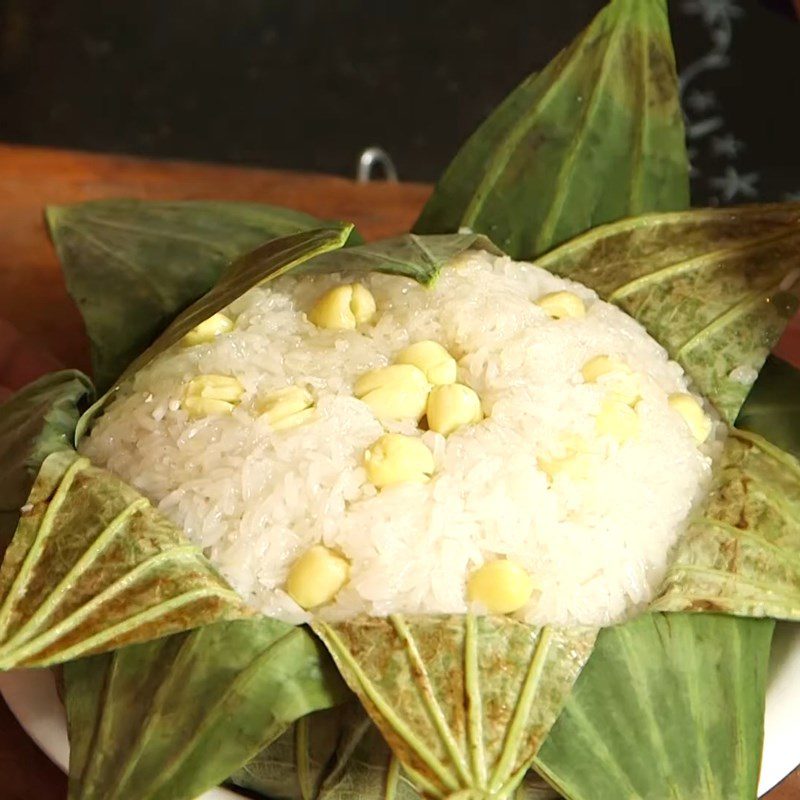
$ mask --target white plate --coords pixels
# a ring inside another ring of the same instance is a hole
[[[758,795],[764,794],[776,785],[800,763],[800,740],[796,735],[800,709],[800,625],[779,624],[776,629],[771,656],[766,704],[764,748]],[[56,693],[53,677],[49,670],[30,670],[0,674],[0,691],[17,720],[36,743],[62,770],[67,771],[69,749],[64,711]],[[201,800],[242,800],[243,795],[218,787],[204,794]]]

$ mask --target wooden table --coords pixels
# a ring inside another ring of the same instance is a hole
[[[112,197],[133,197],[151,199],[228,199],[258,201],[292,207],[321,217],[354,221],[368,240],[408,231],[431,188],[425,185],[376,183],[361,185],[338,177],[174,162],[153,162],[139,159],[0,145],[0,318],[10,321],[25,337],[25,346],[38,348],[38,360],[44,370],[54,362],[47,352],[64,365],[88,369],[88,345],[78,313],[68,295],[43,223],[43,206]],[[5,800],[63,800],[66,796],[66,778],[33,744],[16,722],[5,704],[0,700],[0,796]],[[800,770],[767,796],[772,800],[798,800],[800,796]],[[794,349],[797,330],[782,345]]]

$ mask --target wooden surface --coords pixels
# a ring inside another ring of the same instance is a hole
[[[365,238],[374,239],[408,231],[431,188],[422,185],[375,183],[361,185],[338,177],[174,162],[155,162],[129,158],[0,145],[0,317],[9,320],[24,334],[38,340],[66,365],[88,368],[87,345],[78,313],[68,296],[43,223],[43,207],[111,197],[133,197],[147,199],[222,199],[256,201],[286,206],[324,218],[354,221]]]
[[[42,210],[45,205],[112,197],[133,197],[151,199],[230,199],[266,202],[295,208],[321,217],[354,221],[368,240],[408,231],[431,188],[422,185],[377,183],[361,185],[336,177],[174,162],[166,163],[127,158],[0,145],[0,336],[4,319],[10,321],[23,335],[19,345],[11,348],[1,367],[16,386],[28,378],[28,364],[35,363],[45,370],[58,363],[88,369],[87,342],[78,313],[67,295],[58,265],[44,228]],[[20,728],[4,703],[0,700],[0,800],[63,800],[66,796],[66,780],[59,770],[42,754]],[[800,770],[767,796],[771,800],[800,800]],[[800,329],[796,328],[782,343],[783,350],[800,352]]]

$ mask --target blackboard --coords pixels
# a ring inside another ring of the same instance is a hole
[[[242,163],[353,175],[360,150],[379,144],[391,155],[401,179],[433,181],[460,143],[518,81],[547,62],[602,6],[601,0],[460,0],[141,0],[132,4],[95,0],[0,0],[0,139],[95,150]],[[700,204],[800,198],[800,28],[790,0],[671,0],[670,9],[692,154],[694,203]]]

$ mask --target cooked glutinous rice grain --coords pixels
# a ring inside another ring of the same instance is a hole
[[[309,617],[282,589],[292,560],[319,542],[343,554],[352,562],[349,582],[319,615],[337,619],[358,614],[466,612],[466,579],[480,565],[499,556],[514,559],[534,577],[538,590],[518,616],[531,623],[604,624],[622,620],[650,599],[664,573],[669,551],[684,528],[690,510],[707,489],[712,460],[724,428],[718,422],[708,443],[699,448],[682,418],[667,405],[669,393],[690,391],[684,373],[638,323],[579,284],[561,280],[537,267],[477,252],[442,273],[433,290],[387,275],[285,278],[250,291],[225,310],[236,326],[210,343],[167,350],[124,387],[82,446],[83,452],[139,489],[204,549],[236,589],[262,612],[296,623]],[[459,380],[479,393],[487,418],[444,437],[418,428],[414,421],[381,423],[353,393],[353,383],[365,371],[390,364],[401,348],[426,338],[442,343],[459,362]],[[599,353],[617,356],[642,376],[639,436],[622,444],[596,434],[595,419],[607,389],[582,379],[581,366]],[[420,436],[435,454],[436,472],[430,483],[397,485],[378,492],[365,478],[363,452],[386,431]],[[378,310],[373,322],[353,332],[318,329],[305,317],[315,300],[334,284],[359,280],[374,294]],[[188,380],[207,373],[236,376],[246,393],[231,414],[189,418],[181,403]],[[259,398],[290,385],[308,386],[316,401],[316,416],[299,427],[275,432],[257,411]],[[593,465],[586,480],[558,476],[550,483],[537,459],[562,456],[578,436],[592,453]],[[586,317],[553,321],[532,301],[564,288],[586,302]]]

